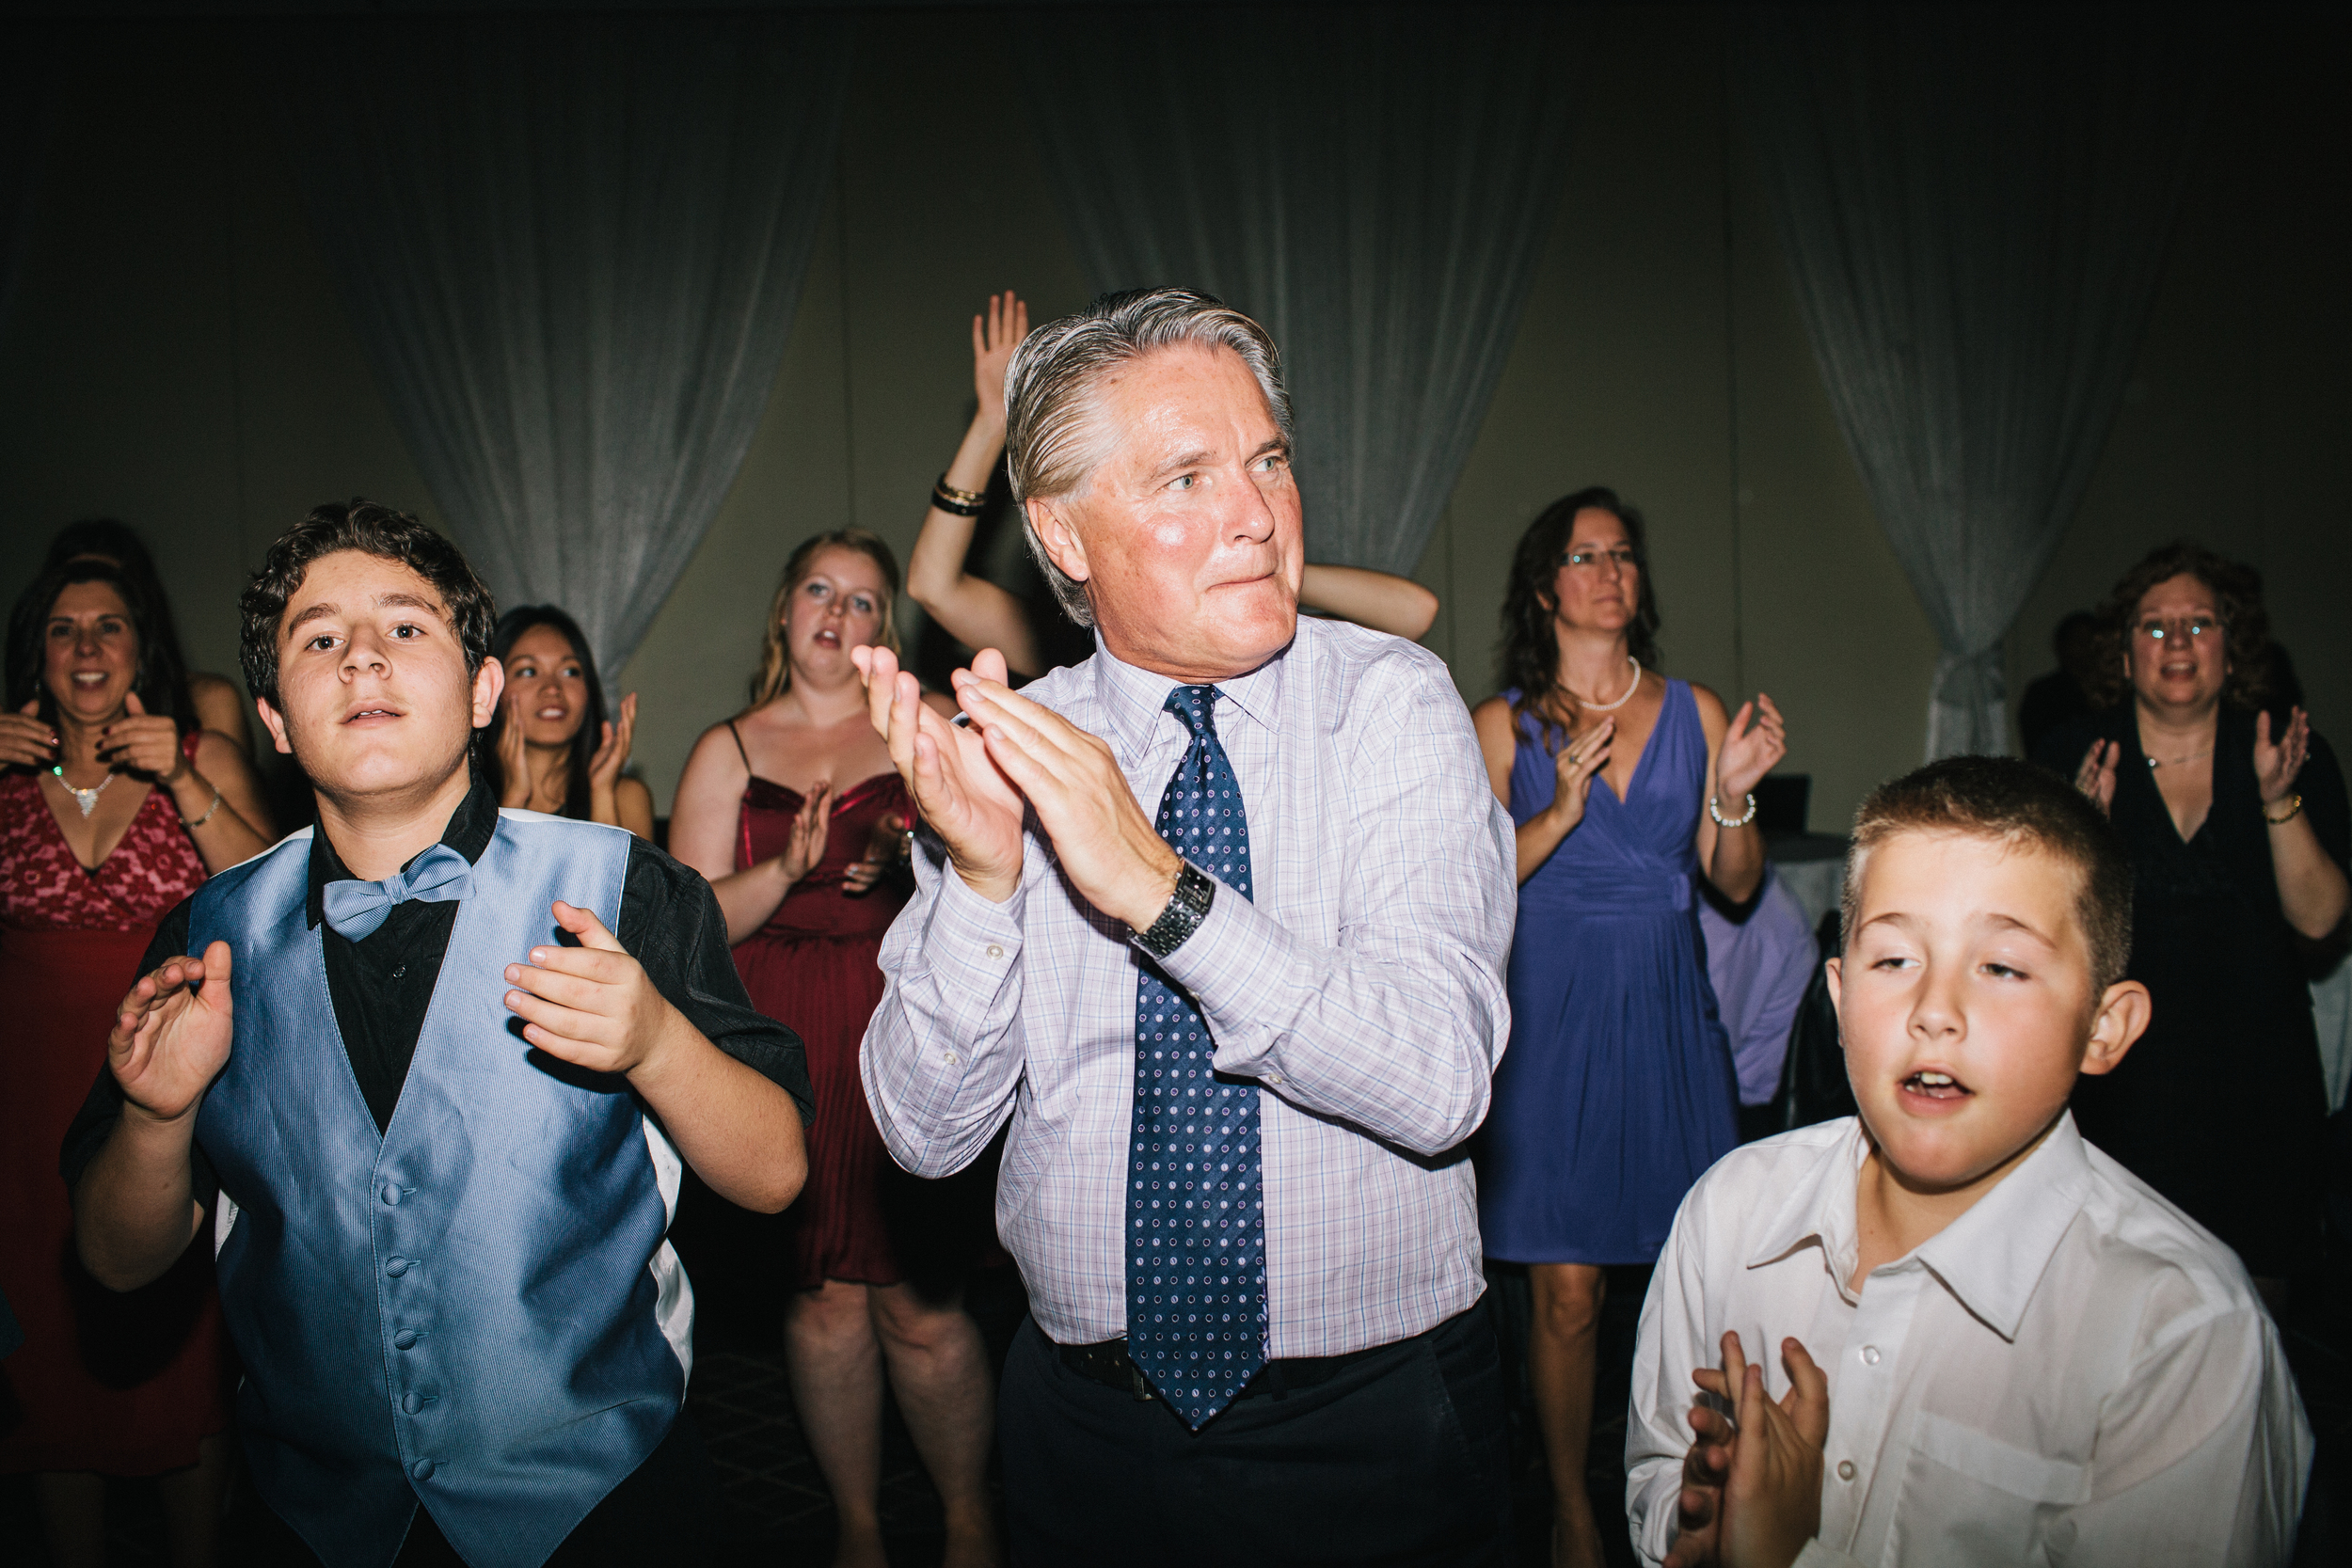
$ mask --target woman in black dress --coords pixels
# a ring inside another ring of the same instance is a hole
[[[2073,1103],[2083,1133],[2234,1248],[2273,1304],[2319,1240],[2325,1091],[2306,974],[2306,953],[2342,923],[2347,904],[2347,811],[2344,783],[2333,752],[2298,706],[2281,716],[2266,712],[2269,637],[2258,574],[2185,541],[2158,548],[2126,574],[2102,610],[2104,710],[2058,730],[2035,752],[2101,804],[2133,850],[2137,878],[2131,976],[2151,988],[2153,1020],[2122,1070],[2080,1083]]]

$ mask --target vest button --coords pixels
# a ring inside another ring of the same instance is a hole
[[[385,1272],[388,1276],[398,1278],[405,1274],[410,1266],[410,1260],[398,1255],[386,1259]]]
[[[403,1329],[392,1336],[392,1344],[399,1350],[405,1351],[414,1347],[418,1340],[418,1337],[413,1331]]]
[[[435,1472],[435,1462],[429,1458],[420,1458],[410,1467],[410,1472],[413,1478],[420,1481],[429,1480]]]
[[[396,1206],[401,1202],[402,1196],[401,1190],[397,1184],[388,1180],[381,1189],[381,1199],[387,1206]]]
[[[402,1408],[406,1414],[415,1415],[421,1410],[424,1402],[421,1396],[412,1391],[403,1396]]]

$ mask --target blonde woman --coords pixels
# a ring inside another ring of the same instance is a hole
[[[699,737],[675,798],[670,850],[712,881],[754,1005],[803,1037],[817,1098],[806,1187],[787,1218],[795,1289],[785,1317],[787,1361],[800,1419],[833,1495],[839,1521],[835,1564],[883,1564],[879,1518],[882,1399],[885,1368],[912,1435],[944,1499],[952,1568],[996,1561],[995,1525],[983,1481],[993,1405],[980,1336],[961,1304],[961,1274],[987,1242],[991,1196],[987,1180],[924,1182],[900,1171],[886,1154],[859,1085],[858,1048],[882,989],[877,949],[911,886],[899,873],[913,807],[871,721],[850,650],[877,644],[897,650],[898,564],[884,542],[863,530],[818,534],[791,553],[771,609],[748,708]]]

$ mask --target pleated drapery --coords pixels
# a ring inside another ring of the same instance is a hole
[[[2163,11],[1881,7],[1848,10],[1778,8],[1747,13],[1735,35],[1733,72],[1806,327],[1839,422],[1882,524],[1941,642],[1927,725],[1926,756],[2009,751],[2001,642],[2072,520],[2110,428],[2150,309],[2203,94],[2187,35]]]
[[[1102,291],[1172,284],[1202,289],[1255,317],[1276,339],[1295,413],[1297,470],[1311,559],[1409,573],[1449,499],[1513,341],[1529,283],[1556,214],[1567,136],[1572,44],[1564,12],[1549,8],[1055,8],[1024,16],[1018,42],[1057,202],[1093,285]]]
[[[435,499],[501,604],[553,600],[578,618],[608,673],[628,661],[733,483],[775,378],[833,169],[852,26],[838,11],[770,15],[438,17],[299,27],[269,35],[276,80],[310,85],[279,96],[279,130],[331,268],[396,421]]]

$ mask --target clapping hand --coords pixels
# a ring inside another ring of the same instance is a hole
[[[603,725],[599,744],[591,760],[589,772],[592,792],[612,793],[631,753],[638,696],[632,692],[623,697],[616,710],[616,721],[606,721]]]
[[[114,720],[99,730],[96,759],[112,768],[120,768],[168,784],[190,766],[181,747],[178,723],[168,715],[149,715],[135,690],[126,694],[127,716]]]
[[[811,787],[794,818],[786,847],[777,857],[787,883],[798,884],[822,861],[828,845],[833,790],[831,782],[821,782]]]
[[[1555,792],[1549,811],[1562,825],[1563,833],[1572,832],[1581,822],[1595,778],[1607,762],[1613,738],[1614,718],[1605,718],[1592,728],[1572,737],[1555,758]]]
[[[2306,711],[2298,706],[2292,709],[2278,743],[2272,744],[2270,716],[2266,711],[2257,716],[2253,754],[2260,798],[2265,809],[2286,800],[2309,753],[2310,727]]]
[[[866,685],[870,721],[882,737],[922,817],[938,832],[960,877],[984,897],[998,904],[1010,897],[1019,881],[1023,863],[1025,800],[993,759],[980,729],[955,725],[924,704],[918,679],[899,669],[897,657],[879,645],[852,648],[851,657]],[[974,658],[971,673],[1001,685],[1008,671],[1001,652],[983,648]]]
[[[505,705],[504,721],[500,730],[497,746],[502,785],[501,805],[511,808],[529,808],[533,784],[530,774],[523,720],[524,694],[518,685],[509,687],[501,699]]]
[[[56,728],[40,719],[40,700],[34,697],[14,713],[0,714],[0,766],[21,766],[45,769],[56,763],[60,747]]]
[[[1768,1397],[1762,1367],[1747,1363],[1736,1331],[1723,1337],[1724,1367],[1695,1370],[1693,1379],[1704,1391],[1737,1406],[1736,1425],[1708,1404],[1695,1404],[1690,1417],[1696,1439],[1685,1462],[1683,1489],[1678,1499],[1679,1529],[1664,1568],[1787,1568],[1819,1531],[1820,1490],[1829,1417],[1826,1375],[1793,1337],[1781,1343],[1791,1391],[1777,1402]]]
[[[870,891],[892,867],[902,861],[908,821],[898,814],[890,813],[878,819],[870,832],[866,854],[844,869],[845,891],[851,895],[861,895]]]
[[[1761,693],[1752,702],[1744,705],[1731,719],[1721,744],[1717,767],[1718,797],[1727,810],[1740,798],[1753,791],[1756,784],[1786,756],[1788,749],[1784,720],[1770,696]]]
[[[981,417],[1001,430],[1005,422],[1005,374],[1013,351],[1028,331],[1027,306],[1009,291],[1000,295],[991,294],[986,314],[974,316],[972,326],[975,386]]]
[[[550,906],[557,926],[580,939],[580,947],[546,945],[530,949],[527,963],[507,965],[505,1005],[526,1022],[522,1037],[532,1046],[591,1071],[625,1074],[641,1068],[676,1042],[683,1018],[660,992],[643,968],[593,911],[558,900]]]
[[[2122,755],[2121,742],[2095,739],[2082,759],[2074,782],[2076,787],[2105,815],[2110,811],[2117,784],[2117,768]],[[2263,741],[2266,735],[2266,723],[2257,731],[2258,771]]]
[[[107,1043],[107,1061],[131,1107],[158,1122],[170,1123],[189,1114],[230,1057],[232,1036],[231,950],[227,942],[214,941],[200,958],[180,955],[140,979],[120,1003]]]

